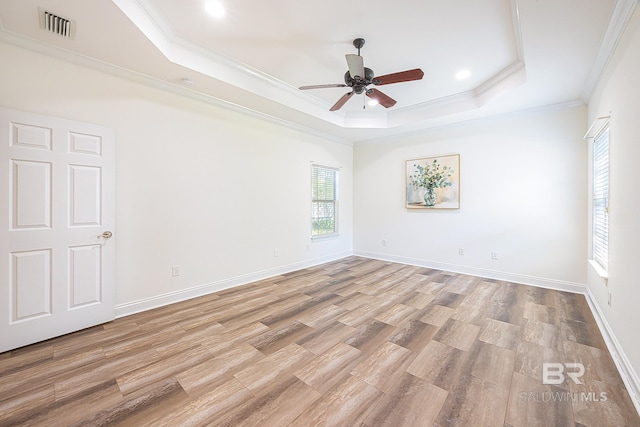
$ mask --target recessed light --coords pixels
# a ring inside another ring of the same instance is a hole
[[[224,17],[225,13],[224,5],[220,1],[216,0],[210,0],[205,3],[204,8],[207,13],[215,18],[220,18]]]
[[[372,107],[378,105],[379,103],[380,102],[376,99],[371,99],[368,101],[368,105]]]
[[[470,77],[471,73],[469,70],[463,69],[465,70],[461,70],[456,73],[455,78],[458,80],[462,80],[466,79]]]

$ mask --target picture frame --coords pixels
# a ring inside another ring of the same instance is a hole
[[[460,154],[447,155],[406,160],[405,171],[405,180],[406,188],[405,205],[407,209],[460,209]]]

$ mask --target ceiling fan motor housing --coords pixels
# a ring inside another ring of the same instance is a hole
[[[346,86],[357,88],[359,86],[366,86],[372,83],[374,76],[374,72],[370,68],[364,67],[365,73],[364,78],[358,78],[356,79],[352,78],[349,71],[345,72],[344,79]],[[361,91],[356,93],[362,93]]]

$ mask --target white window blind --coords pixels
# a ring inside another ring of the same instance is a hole
[[[338,169],[336,168],[312,164],[312,237],[336,234],[338,230],[337,225],[337,193]]]
[[[595,137],[593,147],[593,260],[597,262],[606,272],[608,268],[608,239],[609,221],[608,217],[609,199],[609,129],[607,124],[604,129]]]

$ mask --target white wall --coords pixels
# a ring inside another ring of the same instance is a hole
[[[581,140],[586,124],[586,108],[580,107],[556,111],[532,112],[447,127],[427,133],[384,141],[359,144],[355,146],[354,205],[354,251],[360,254],[490,277],[559,288],[579,290],[586,280],[585,259],[587,240],[585,231],[587,224],[586,203],[587,145]],[[451,211],[413,210],[405,208],[405,160],[439,155],[461,154],[461,209]],[[499,252],[499,260],[491,260],[491,251]],[[464,249],[464,255],[458,255],[458,248]]]
[[[190,294],[180,292],[204,285],[229,286],[350,254],[352,247],[352,147],[327,140],[242,114],[5,44],[0,44],[0,104],[7,107],[102,125],[116,130],[116,186],[117,304],[129,312]],[[316,243],[310,241],[310,164],[311,160],[341,167],[340,237]],[[181,265],[181,277],[171,278],[171,265]],[[178,293],[169,298],[153,300],[169,293]],[[145,305],[130,304],[150,299]]]
[[[640,344],[638,329],[640,322],[640,283],[637,264],[640,251],[638,246],[640,241],[640,126],[640,28],[640,12],[637,8],[614,54],[589,103],[589,123],[599,116],[611,114],[610,125],[610,207],[609,273],[608,288],[591,267],[587,267],[589,289],[618,341],[635,373],[640,373]],[[608,291],[612,294],[610,308],[607,303]],[[640,387],[640,380],[635,376],[636,387]],[[636,398],[640,403],[640,394]]]

